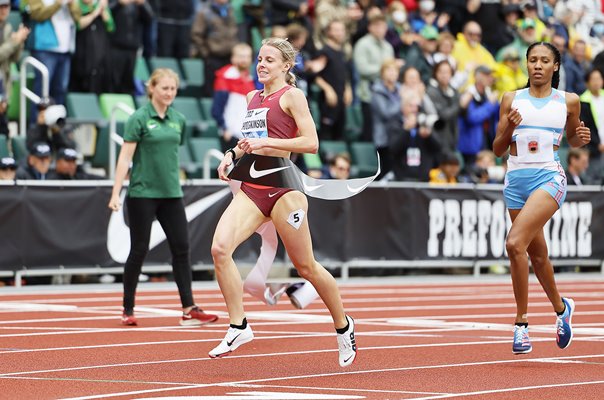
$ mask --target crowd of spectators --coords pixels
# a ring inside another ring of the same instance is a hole
[[[18,59],[23,47],[49,68],[51,96],[59,105],[64,104],[67,91],[141,94],[133,78],[137,57],[202,58],[206,82],[199,96],[215,98],[213,113],[226,148],[236,137],[231,97],[238,101],[237,109],[243,107],[242,96],[254,83],[253,59],[258,48],[253,35],[286,37],[301,50],[294,69],[300,86],[317,106],[319,140],[372,141],[382,161],[380,180],[442,181],[442,167],[457,159],[459,176],[445,181],[501,182],[500,172],[489,178],[487,167],[478,178],[474,172],[479,153],[490,150],[499,117],[499,102],[503,93],[525,87],[527,78],[525,50],[533,41],[550,41],[562,54],[560,89],[579,94],[584,104],[582,118],[591,120],[594,142],[588,147],[589,165],[580,180],[589,183],[602,183],[604,99],[601,76],[604,72],[604,3],[600,0],[171,0],[24,0],[16,1],[0,0],[0,74],[3,96],[0,100],[0,134],[4,133],[2,102],[10,91],[7,65]],[[21,12],[23,24],[14,31],[5,20],[10,7]],[[359,127],[349,129],[348,108],[360,109]],[[37,106],[30,114],[30,124],[40,124]],[[41,77],[36,76],[34,90],[40,93]],[[505,160],[495,159],[495,166],[505,166]],[[352,137],[347,131],[359,133]]]

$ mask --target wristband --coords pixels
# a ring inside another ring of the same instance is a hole
[[[225,155],[230,153],[232,156],[232,160],[235,161],[236,159],[236,155],[235,151],[232,148],[228,149],[225,153]]]

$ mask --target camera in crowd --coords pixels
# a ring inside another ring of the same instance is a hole
[[[421,127],[425,127],[431,130],[438,130],[444,127],[444,121],[440,119],[437,114],[428,114],[420,112],[417,117],[418,125]]]
[[[57,105],[51,97],[46,97],[41,99],[37,105],[38,111],[44,111],[44,124],[50,127],[57,126],[62,128],[65,124],[66,120],[66,108],[62,105]]]

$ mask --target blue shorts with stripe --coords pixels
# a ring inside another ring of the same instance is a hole
[[[521,209],[524,205],[531,194],[538,189],[542,189],[551,195],[558,204],[560,208],[566,198],[567,188],[567,183],[565,174],[563,169],[558,163],[559,167],[558,171],[535,168],[518,169],[506,172],[503,194],[505,202],[508,209]]]

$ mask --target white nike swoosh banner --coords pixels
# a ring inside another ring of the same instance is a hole
[[[124,215],[124,206],[118,212],[112,212],[108,226],[107,233],[107,249],[112,259],[119,263],[125,263],[127,259],[130,249],[130,240],[129,227],[126,225]],[[225,188],[208,196],[198,200],[186,206],[185,210],[187,222],[191,222],[210,207],[226,196],[231,192],[229,188]],[[166,240],[166,235],[158,221],[154,220],[152,224],[149,247],[149,251]],[[124,189],[120,197],[121,204],[124,204],[126,189]]]
[[[290,160],[286,158],[264,156],[253,154],[245,154],[237,163],[228,176],[233,179],[266,186],[288,188],[300,191],[311,197],[327,200],[337,200],[349,198],[363,191],[380,174],[379,153],[377,157],[377,171],[373,176],[346,180],[330,179],[315,179],[305,174]]]

